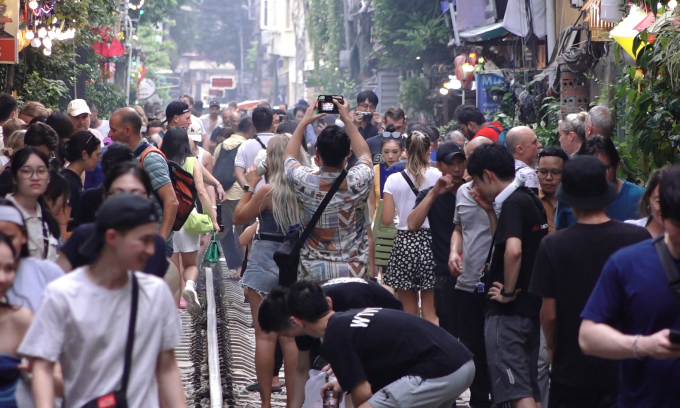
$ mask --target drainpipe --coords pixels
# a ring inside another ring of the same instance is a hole
[[[555,4],[555,0],[545,0],[546,8],[547,42],[548,61],[550,61],[555,47],[556,39],[556,21]],[[566,1],[568,0],[561,0]]]

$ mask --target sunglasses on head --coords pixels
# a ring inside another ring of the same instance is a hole
[[[402,137],[400,132],[389,132],[385,131],[382,133],[382,137],[384,138],[401,139]]]

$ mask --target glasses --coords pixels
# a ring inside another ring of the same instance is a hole
[[[400,132],[389,132],[385,131],[382,133],[382,137],[384,138],[401,139],[402,137]]]
[[[19,169],[19,173],[23,179],[31,179],[35,174],[40,179],[47,179],[49,174],[49,173],[46,167],[41,167],[37,169],[33,169],[29,167],[23,167]]]
[[[549,176],[547,175],[552,175],[553,178],[557,178],[562,176],[562,170],[558,170],[554,169],[550,170],[546,169],[537,169],[537,174],[539,178],[546,178]]]
[[[363,104],[358,104],[357,107],[363,109],[369,110],[374,110],[378,107],[376,105],[361,103]]]

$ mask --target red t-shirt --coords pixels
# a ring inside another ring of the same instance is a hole
[[[480,130],[474,137],[478,137],[483,136],[488,138],[495,142],[499,141],[499,137],[503,130],[499,122],[493,122],[488,125]]]

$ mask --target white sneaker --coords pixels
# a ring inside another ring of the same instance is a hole
[[[184,291],[182,296],[187,303],[187,307],[186,310],[193,316],[200,316],[202,312],[202,308],[198,299],[195,289],[190,287],[186,287]]]

